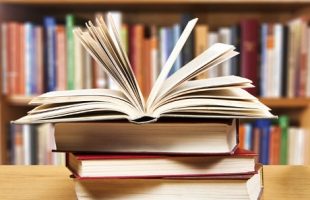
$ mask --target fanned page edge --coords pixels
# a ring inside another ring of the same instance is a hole
[[[148,109],[154,101],[163,84],[167,77],[173,65],[180,53],[184,45],[195,26],[198,20],[198,18],[196,18],[188,22],[185,28],[177,42],[167,60],[165,64],[162,68],[162,70],[155,83],[153,87],[147,100],[146,106],[146,110],[148,110]]]

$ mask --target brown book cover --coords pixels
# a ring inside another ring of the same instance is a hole
[[[35,29],[36,36],[35,39],[36,49],[37,49],[35,58],[37,73],[36,77],[37,79],[37,83],[36,87],[37,91],[35,91],[39,94],[42,94],[44,91],[44,82],[43,78],[44,74],[43,51],[44,53],[43,46],[43,28],[40,26],[36,26]]]
[[[274,165],[279,165],[280,163],[280,150],[281,132],[281,128],[277,126],[272,126],[271,128],[269,144],[270,151],[269,152],[269,164]]]
[[[66,50],[66,38],[65,27],[62,25],[57,25],[56,28],[56,55],[57,60],[56,61],[57,85],[57,89],[60,90],[66,90],[66,85],[67,81],[66,79],[67,75],[66,66],[66,58],[65,54]]]
[[[150,31],[148,27],[145,27],[144,34],[143,43],[142,62],[143,81],[142,92],[144,97],[148,97],[149,94],[151,89],[151,79],[152,75],[151,66],[151,46]]]
[[[143,84],[143,72],[142,59],[143,47],[144,29],[143,25],[139,24],[137,24],[130,27],[130,52],[129,56],[130,58],[130,62],[132,66],[135,76],[142,91],[144,91]]]

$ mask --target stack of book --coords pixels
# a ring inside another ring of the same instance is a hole
[[[188,23],[163,67],[146,102],[144,98],[122,45],[112,19],[110,17],[110,30],[101,17],[94,26],[91,22],[87,23],[87,31],[76,30],[75,33],[85,48],[117,84],[119,90],[95,89],[49,92],[33,99],[31,103],[39,105],[15,123],[55,123],[55,132],[56,150],[67,153],[66,164],[73,174],[78,199],[233,199],[259,199],[262,189],[262,167],[255,160],[255,153],[238,148],[238,118],[274,118],[269,109],[244,89],[253,87],[250,80],[235,76],[226,76],[200,80],[191,79],[236,55],[233,46],[218,43],[208,49],[174,73],[169,75],[174,63],[197,21],[195,18]]]

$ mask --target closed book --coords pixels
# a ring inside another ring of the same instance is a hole
[[[258,86],[258,60],[259,56],[258,52],[259,44],[259,24],[257,20],[251,19],[245,19],[247,20],[242,20],[240,24],[241,34],[241,44],[240,55],[241,61],[240,59],[241,65],[241,76],[245,77],[252,80],[254,85]],[[255,88],[251,88],[247,89],[252,95],[258,95],[258,89],[256,86]]]
[[[228,154],[233,152],[237,144],[237,120],[202,120],[187,120],[171,122],[160,122],[144,124],[140,125],[126,122],[78,123],[57,123],[55,126],[56,151],[84,152],[135,153],[148,153],[159,154],[163,153],[172,154],[182,153],[191,154],[198,154],[223,153]]]
[[[139,178],[151,178],[171,176],[178,177],[199,176],[222,175],[227,175],[245,173],[255,173],[255,158],[254,160],[255,153],[241,149],[237,149],[233,155],[219,155],[197,156],[181,156],[145,155],[119,155],[115,154],[111,155],[107,154],[96,154],[68,153],[67,166],[77,177],[85,178],[89,177],[96,178],[126,178],[130,177]]]
[[[263,171],[260,167],[257,174],[243,174],[232,176],[217,176],[203,177],[181,178],[144,179],[79,179],[75,178],[75,189],[78,199],[127,199],[131,200],[136,199],[147,199],[154,200],[158,199],[169,200],[179,200],[181,196],[184,199],[193,199],[197,200],[212,199],[246,199],[255,200],[260,198],[263,185]]]
[[[56,66],[56,23],[55,18],[51,17],[45,17],[44,20],[45,34],[46,50],[45,59],[46,57],[45,67],[46,65],[45,79],[47,80],[46,91],[53,91],[57,89]]]

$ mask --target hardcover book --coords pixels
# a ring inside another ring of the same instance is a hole
[[[210,155],[198,155],[194,156],[184,155],[169,155],[171,156],[158,155],[110,154],[103,154],[67,153],[67,166],[77,177],[84,178],[157,178],[170,176],[179,177],[204,176],[226,175],[247,174],[255,173],[255,153],[241,149],[237,149],[233,155],[218,155],[214,154]]]
[[[57,151],[74,152],[126,153],[179,154],[231,154],[236,149],[238,134],[238,121],[230,119],[222,120],[187,120],[167,120],[166,121],[160,120],[155,123],[137,124],[124,121],[102,122],[85,122],[55,123],[55,139]]]

